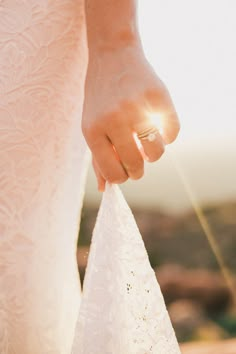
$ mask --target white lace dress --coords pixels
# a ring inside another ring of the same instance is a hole
[[[83,0],[0,0],[0,354],[71,354],[73,348],[73,354],[137,354],[153,353],[157,354],[180,353],[159,288],[149,264],[143,244],[129,209],[116,187],[107,186],[93,238],[93,242],[81,305],[81,292],[76,260],[76,248],[82,202],[89,158],[88,150],[82,136],[80,125],[84,91],[84,83],[87,64],[87,48]]]

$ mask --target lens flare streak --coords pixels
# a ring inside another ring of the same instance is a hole
[[[194,210],[201,226],[207,239],[213,253],[216,259],[223,276],[228,287],[232,295],[234,309],[236,310],[236,290],[234,284],[233,277],[230,270],[226,265],[224,260],[212,229],[203,211],[203,210],[199,204],[191,186],[181,165],[173,151],[168,150],[168,154],[172,161],[178,175],[185,189]]]

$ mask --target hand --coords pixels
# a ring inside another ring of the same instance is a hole
[[[179,121],[170,96],[164,84],[157,76],[139,48],[131,47],[125,47],[113,52],[100,53],[98,57],[90,60],[86,81],[84,109],[82,123],[82,130],[86,140],[92,152],[94,169],[97,177],[99,190],[103,191],[107,180],[110,183],[124,183],[128,178],[137,179],[142,178],[144,171],[144,159],[153,162],[159,159],[164,151],[165,145],[174,141],[179,131]],[[142,150],[138,146],[134,137],[134,133],[139,133],[154,125],[149,115],[150,112],[162,113],[162,135],[157,134],[155,141],[141,140]]]

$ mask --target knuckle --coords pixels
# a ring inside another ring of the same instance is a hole
[[[176,121],[175,125],[174,123],[173,132],[173,141],[176,139],[180,131],[181,125],[180,127],[180,122],[178,121]]]
[[[128,176],[124,174],[122,175],[117,175],[111,176],[107,176],[106,179],[109,183],[114,184],[121,184],[127,181],[128,177]]]
[[[135,171],[135,173],[131,173],[130,176],[130,178],[134,180],[138,180],[142,178],[144,175],[144,169],[140,169],[140,170]]]
[[[161,158],[165,151],[165,147],[163,146],[162,145],[158,152],[157,156],[157,160]]]
[[[149,156],[149,162],[154,162],[160,159],[162,155],[163,155],[165,151],[165,147],[164,145],[160,145],[158,149],[157,151],[156,149],[156,153],[151,156]]]
[[[162,156],[164,154],[165,150],[165,145],[163,144],[161,144],[159,148],[159,155]]]
[[[83,128],[82,131],[84,137],[90,149],[95,156],[97,156],[97,151],[98,151],[100,146],[103,139],[103,134],[95,127],[85,127],[87,128]]]
[[[175,119],[177,120],[172,121],[168,130],[167,131],[165,135],[166,135],[165,141],[168,145],[169,144],[175,141],[180,131],[180,124],[179,120]]]
[[[156,156],[149,156],[148,158],[148,162],[153,163],[151,162],[155,162],[160,158]]]
[[[82,132],[84,136],[86,139],[87,140],[92,140],[94,136],[95,129],[93,125],[85,125],[83,124],[81,128],[82,130]]]
[[[113,131],[119,128],[121,121],[120,119],[120,115],[118,111],[114,110],[114,111],[107,113],[100,117],[100,123],[103,124],[104,127],[106,127],[106,130],[111,131]]]
[[[142,178],[144,174],[144,165],[143,160],[139,160],[141,161],[136,161],[136,163],[132,166],[130,167],[128,171],[130,178],[136,180]]]
[[[109,183],[114,183],[115,177],[111,175],[107,174],[104,174],[104,176],[105,180]]]
[[[131,171],[135,172],[143,169],[143,167],[144,163],[142,158],[141,158],[139,159],[138,159],[134,162],[133,163],[130,167]]]
[[[119,179],[114,183],[119,184],[125,183],[128,179],[128,176],[126,177],[124,177]]]

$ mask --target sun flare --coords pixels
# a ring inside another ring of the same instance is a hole
[[[158,113],[156,112],[147,112],[147,115],[150,120],[152,124],[156,126],[158,130],[161,135],[163,134],[162,121],[163,123],[163,113],[162,115],[159,111]]]

